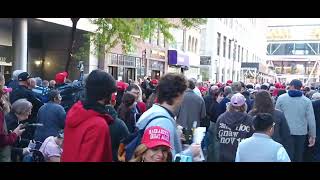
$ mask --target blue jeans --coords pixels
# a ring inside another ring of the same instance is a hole
[[[292,135],[293,147],[293,159],[290,161],[295,162],[301,162],[303,161],[303,157],[305,148],[306,137],[308,136],[304,135]]]

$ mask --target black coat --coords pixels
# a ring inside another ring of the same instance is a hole
[[[43,104],[40,99],[39,99],[35,96],[34,92],[29,89],[26,86],[20,85],[10,94],[10,103],[13,104],[16,100],[24,98],[28,100],[28,101],[32,103],[33,108],[32,109],[31,117],[36,117],[38,112],[38,111]]]
[[[320,162],[320,100],[314,100],[312,102],[314,113],[316,124],[316,138],[315,145],[312,147],[306,147],[306,148],[305,155],[305,161],[318,162]],[[307,146],[308,143],[306,143],[306,145]]]
[[[207,127],[208,128],[210,124],[211,114],[210,109],[213,102],[213,96],[210,94],[207,95],[203,97],[205,103],[206,111],[206,117],[204,122],[203,120],[203,125]]]
[[[118,117],[117,113],[114,108],[110,106],[106,106],[107,112],[110,116],[112,116],[114,120],[112,124],[109,126],[110,130],[111,142],[112,147],[112,151],[113,161],[118,161],[118,151],[121,140],[125,138],[129,135],[129,131],[125,123],[120,119]]]

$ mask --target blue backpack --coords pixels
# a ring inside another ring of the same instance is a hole
[[[148,122],[143,129],[136,129],[136,131],[128,136],[128,137],[121,140],[118,151],[118,157],[119,161],[124,162],[128,162],[133,156],[134,152],[136,149],[141,143],[142,137],[147,126],[155,119],[161,118],[165,118],[168,119],[168,117],[164,116],[156,116],[149,120]]]

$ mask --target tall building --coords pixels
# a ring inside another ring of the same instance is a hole
[[[68,57],[68,50],[70,42],[72,22],[70,18],[0,18],[0,73],[4,75],[7,81],[11,77],[12,71],[19,69],[30,72],[33,77],[39,76],[48,80],[53,79],[56,73],[64,70]],[[96,28],[85,18],[81,18],[78,23],[77,28],[75,48],[82,46],[86,41],[83,37],[84,34],[88,32],[93,32]],[[84,70],[86,74],[97,67],[97,58],[89,52],[86,59],[81,59],[85,62]],[[78,79],[80,73],[77,69],[77,62],[73,60],[70,64],[69,73],[71,79]]]
[[[266,49],[265,51],[266,43],[265,33],[266,31],[266,23],[265,19],[247,18],[208,18],[207,24],[201,27],[201,39],[200,52],[201,56],[200,62],[201,70],[200,70],[203,80],[208,80],[212,82],[226,82],[227,80],[251,82],[263,82],[272,80],[272,76],[269,75],[269,70],[266,65]]]
[[[286,21],[282,20],[283,21],[278,20],[269,22],[267,37],[267,56],[268,64],[275,70],[277,77],[277,81],[284,83],[289,83],[293,79],[299,79],[306,84],[311,84],[319,82],[320,72],[319,68],[320,58],[320,19],[295,19],[294,22],[291,18]]]

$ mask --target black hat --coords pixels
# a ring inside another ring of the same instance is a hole
[[[294,86],[296,90],[297,89],[300,89],[302,86],[302,82],[299,80],[295,79],[290,82],[290,86]]]
[[[95,70],[91,72],[87,78],[85,87],[86,89],[86,98],[91,100],[94,101],[100,100],[106,98],[111,98],[112,93],[116,92],[117,90],[116,82],[112,76],[108,73],[104,71],[100,70]]]
[[[27,73],[29,72],[23,72],[18,75],[18,80],[21,81],[26,81],[30,78],[32,77]]]

